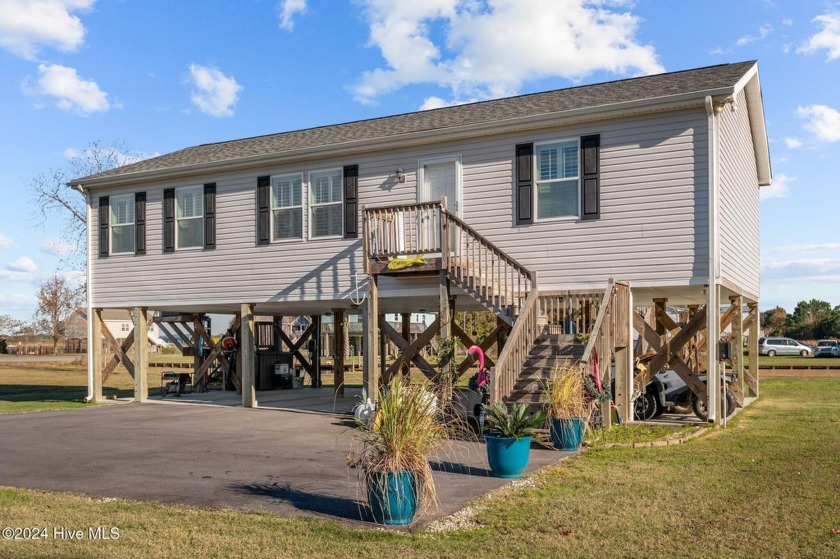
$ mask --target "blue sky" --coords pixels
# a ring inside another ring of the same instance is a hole
[[[840,198],[837,161],[840,149],[840,2],[771,0],[644,1],[610,0],[259,0],[184,2],[149,0],[0,0],[0,194],[0,313],[27,319],[33,314],[36,285],[59,269],[63,247],[60,223],[37,226],[37,210],[26,188],[34,175],[60,166],[95,141],[107,144],[119,141],[146,157],[198,144],[381,116],[456,103],[750,59],[759,59],[775,184],[762,192],[762,309],[781,304],[790,311],[801,299],[820,298],[840,306]]]

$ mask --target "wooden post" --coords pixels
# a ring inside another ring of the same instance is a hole
[[[401,316],[401,333],[402,337],[405,341],[410,343],[411,341],[410,333],[411,325],[410,321],[411,313],[407,313],[403,312]],[[410,384],[410,361],[406,360],[402,367],[401,373],[402,375],[402,381],[406,384]]]
[[[334,330],[334,348],[333,371],[334,397],[339,398],[344,398],[344,388],[345,346],[345,313],[344,309],[333,309]]]
[[[279,352],[283,352],[283,346],[282,339],[280,335],[280,331],[282,330],[282,316],[273,316],[272,319],[272,331],[273,345],[274,351]]]
[[[654,307],[651,309],[656,333],[662,337],[663,341],[667,341],[666,334],[667,330],[664,324],[660,321],[656,319],[657,313],[667,314],[667,298],[661,299],[653,299]]]
[[[729,296],[730,304],[737,308],[733,317],[731,328],[731,335],[730,339],[732,347],[732,356],[731,360],[733,372],[738,375],[738,381],[742,395],[745,391],[746,381],[744,373],[743,358],[743,300],[741,296]]]
[[[241,304],[240,344],[238,355],[241,355],[242,403],[243,407],[253,408],[257,406],[255,386],[255,357],[253,304]]]
[[[148,341],[147,308],[136,307],[133,314],[135,338],[134,347],[135,352],[134,359],[135,372],[134,379],[134,394],[136,402],[146,402],[148,399],[148,364],[149,360],[148,349]]]
[[[379,377],[377,353],[378,349],[378,281],[377,276],[371,275],[369,283],[368,295],[365,302],[364,325],[364,377],[365,392],[362,398],[369,398],[373,401],[377,401],[378,395]]]
[[[388,345],[385,336],[380,327],[380,331],[378,339],[379,343],[379,373],[380,383],[383,384],[390,382],[390,378],[386,374],[386,354],[388,350]],[[385,320],[385,314],[380,315],[381,320]]]
[[[616,328],[622,328],[626,330],[628,343],[626,347],[615,349],[615,390],[614,399],[619,413],[625,422],[632,422],[634,418],[632,409],[633,371],[632,337],[633,329],[633,311],[632,293],[627,298],[627,308],[616,312],[617,317],[627,317],[627,323],[621,325],[616,318]]]
[[[89,318],[92,322],[91,338],[88,342],[89,350],[89,356],[92,362],[93,378],[92,396],[94,402],[100,402],[104,400],[103,393],[103,381],[102,377],[103,361],[101,334],[103,324],[101,316],[101,309],[93,309]]]
[[[754,313],[755,319],[750,323],[749,330],[748,354],[749,358],[749,369],[755,383],[755,391],[750,390],[752,397],[759,397],[759,342],[760,320],[761,314],[758,310],[758,303],[749,303],[748,306],[750,313]]]
[[[314,371],[313,380],[313,388],[322,388],[321,361],[321,336],[322,332],[321,323],[321,315],[311,315],[311,320],[315,327],[316,328],[312,334],[314,343],[310,346],[315,348],[310,357]]]
[[[193,383],[198,377],[198,373],[203,364],[203,352],[199,350],[204,344],[204,343],[199,332],[203,329],[203,325],[201,322],[204,315],[197,313],[193,315],[193,333],[192,340],[194,353],[193,360]],[[200,386],[193,385],[194,390],[201,392],[204,392],[205,381],[203,379],[199,381]]]

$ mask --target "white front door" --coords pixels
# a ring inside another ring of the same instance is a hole
[[[420,179],[418,193],[418,201],[421,202],[441,200],[445,195],[449,211],[460,217],[462,212],[460,197],[461,169],[460,156],[422,161],[419,162],[418,172]]]
[[[418,164],[418,202],[438,201],[446,197],[448,211],[459,217],[462,215],[461,193],[461,156],[451,156],[426,160],[421,160]],[[427,242],[435,246],[439,246],[440,223],[436,211],[420,221],[420,231],[418,231]],[[450,234],[450,246],[454,247],[457,240],[454,228]]]

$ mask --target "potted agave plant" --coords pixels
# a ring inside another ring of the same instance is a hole
[[[546,387],[545,392],[552,441],[555,448],[568,451],[578,450],[582,443],[583,435],[589,410],[584,390],[584,382],[581,372],[576,366],[564,365],[556,369]]]
[[[493,476],[504,478],[520,478],[528,464],[532,436],[536,428],[543,424],[545,420],[545,414],[542,410],[532,415],[527,404],[515,403],[508,407],[504,402],[496,402],[495,404],[483,406],[485,414],[485,438],[489,465]]]
[[[448,434],[446,426],[438,421],[437,404],[434,394],[423,386],[403,384],[397,380],[391,383],[382,391],[371,424],[362,423],[359,438],[362,449],[357,459],[352,462],[362,468],[368,502],[375,522],[389,525],[399,525],[413,523],[416,515],[424,511],[435,502],[435,489],[428,457],[439,449]]]

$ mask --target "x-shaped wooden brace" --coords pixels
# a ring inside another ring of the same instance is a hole
[[[314,382],[315,380],[315,370],[314,365],[307,360],[302,354],[300,350],[303,345],[312,335],[316,329],[316,325],[313,321],[299,338],[293,342],[283,330],[279,328],[278,333],[281,341],[289,347],[289,351],[294,354]]]
[[[439,317],[429,326],[411,344],[406,340],[386,321],[384,316],[380,314],[378,322],[379,327],[387,338],[395,344],[400,351],[399,356],[387,369],[383,379],[385,384],[400,370],[404,363],[413,362],[428,379],[432,380],[437,374],[436,370],[420,355],[420,351],[427,345],[440,330],[440,321]]]
[[[227,359],[222,350],[222,342],[224,336],[220,337],[219,342],[215,344],[211,337],[206,331],[200,321],[196,321],[196,331],[208,346],[213,348],[208,356],[202,363],[195,375],[193,382],[193,386],[199,386],[204,382],[206,374],[209,368],[216,359],[220,360],[226,374],[229,370],[230,364]],[[236,331],[239,327],[240,321],[240,317],[234,317],[229,329]],[[238,383],[238,377],[234,381],[235,387]]]
[[[114,354],[111,359],[102,372],[102,383],[104,384],[114,371],[119,363],[121,362],[133,379],[135,372],[134,365],[126,354],[133,344],[135,334],[133,329],[127,336],[122,345],[119,344],[111,333],[106,324],[102,321],[101,332],[114,350]]]
[[[464,346],[468,348],[474,345],[480,347],[485,356],[485,363],[487,368],[495,366],[495,362],[487,354],[491,346],[496,342],[499,335],[502,331],[509,329],[508,324],[499,325],[480,343],[474,342],[462,329],[457,323],[453,325],[453,333],[460,339]],[[469,356],[458,365],[458,378],[462,375],[471,367],[474,362],[473,358]]]
[[[656,352],[653,358],[647,365],[647,370],[635,376],[639,384],[644,388],[652,379],[666,364],[670,364],[673,369],[693,392],[705,402],[707,398],[706,385],[700,380],[697,375],[677,354],[705,324],[706,309],[704,308],[697,312],[681,330],[674,336],[670,342],[664,343],[654,329],[637,313],[633,312],[633,321],[634,327],[644,338]]]

